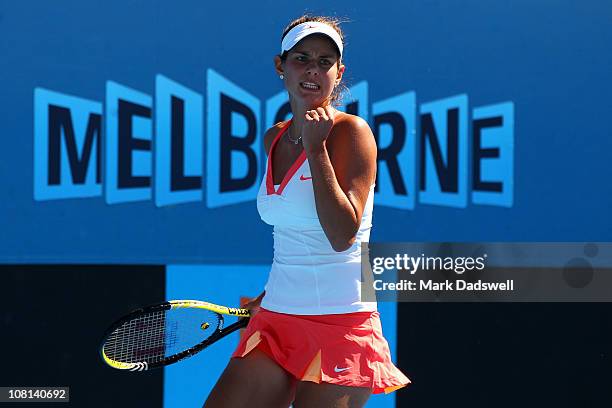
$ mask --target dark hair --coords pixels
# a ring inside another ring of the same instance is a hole
[[[315,16],[306,14],[290,22],[284,30],[280,40],[282,41],[289,31],[297,25],[307,22],[319,22],[324,23],[332,27],[340,36],[343,45],[345,44],[344,35],[339,25],[342,22],[338,19],[324,16]],[[331,95],[331,103],[336,106],[340,105],[344,92],[349,90],[341,79],[341,82],[336,86],[334,88]],[[284,62],[287,57],[287,50],[280,55],[281,60]],[[339,68],[341,62],[341,58],[339,54],[337,63]]]

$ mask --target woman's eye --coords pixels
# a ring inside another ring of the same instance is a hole
[[[325,65],[329,65],[330,63],[330,61],[328,60],[323,59],[322,61],[321,59],[321,64]]]

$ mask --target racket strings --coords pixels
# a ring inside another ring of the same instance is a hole
[[[222,319],[219,314],[203,309],[173,309],[169,310],[152,312],[139,316],[124,323],[110,334],[104,346],[104,352],[109,358],[119,362],[134,363],[139,362],[156,363],[199,344],[215,332],[221,324]]]
[[[114,360],[129,363],[143,361],[159,361],[160,356],[163,357],[163,343],[159,340],[163,338],[165,327],[165,313],[161,311],[144,315],[126,322],[112,333],[107,340],[104,349],[106,355]]]

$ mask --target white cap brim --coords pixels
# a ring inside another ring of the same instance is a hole
[[[317,22],[305,22],[293,27],[285,36],[282,41],[281,48],[281,55],[286,51],[288,51],[294,47],[299,41],[308,36],[314,34],[322,34],[326,35],[332,39],[338,48],[341,58],[343,51],[342,39],[335,29],[325,23]]]

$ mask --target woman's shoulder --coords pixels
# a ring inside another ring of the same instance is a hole
[[[338,126],[343,129],[348,129],[366,131],[371,131],[367,121],[360,117],[359,116],[340,111],[338,111],[336,117],[334,121],[334,127]]]
[[[338,112],[338,113],[334,120],[334,124],[330,140],[332,144],[338,143],[343,145],[342,141],[352,140],[351,146],[355,143],[358,145],[367,145],[375,143],[373,134],[366,120],[358,116],[343,112]]]

